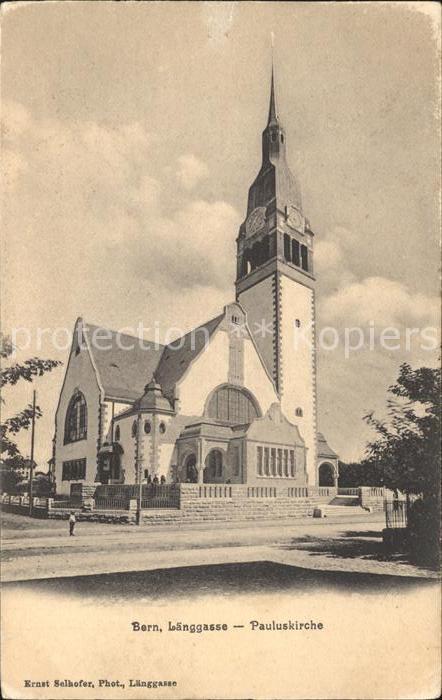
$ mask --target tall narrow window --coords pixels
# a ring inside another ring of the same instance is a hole
[[[287,478],[289,476],[288,457],[288,450],[286,449],[284,449],[284,474]]]
[[[283,475],[282,460],[282,449],[278,449],[278,476],[282,476]]]
[[[263,449],[260,445],[257,448],[257,474],[260,476],[264,475],[263,474]]]
[[[292,239],[292,262],[299,267],[300,265],[300,246],[299,242],[295,239]]]
[[[270,476],[269,459],[269,448],[265,447],[267,448],[264,448],[264,471],[266,476]]]
[[[77,391],[70,400],[66,415],[64,442],[66,444],[87,438],[87,407],[84,395],[79,391]]]
[[[302,245],[301,246],[301,266],[303,270],[308,271],[308,250],[306,246]]]
[[[271,448],[271,472],[272,476],[276,476],[276,448]]]
[[[291,477],[295,477],[295,455],[294,450],[290,450],[290,473]]]
[[[290,237],[288,234],[284,234],[284,256],[287,261],[291,261],[291,242]]]

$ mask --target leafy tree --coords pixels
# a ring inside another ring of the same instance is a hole
[[[345,487],[374,486],[379,486],[383,485],[383,476],[382,469],[378,463],[367,459],[360,462],[347,463],[339,461],[339,487]]]
[[[388,388],[388,419],[384,421],[378,419],[371,413],[364,418],[376,431],[379,437],[368,445],[368,459],[382,467],[384,484],[391,489],[397,489],[407,494],[416,494],[426,498],[440,498],[440,389],[441,379],[440,370],[424,367],[414,370],[405,362],[401,366],[397,383]]]
[[[22,411],[0,423],[0,451],[2,455],[6,455],[3,461],[12,468],[19,466],[20,458],[24,459],[13,437],[22,429],[28,430],[32,421],[32,405],[28,404]],[[34,357],[22,363],[15,363],[0,369],[0,389],[6,385],[14,385],[21,379],[31,383],[35,377],[41,376],[62,364],[61,361]],[[9,337],[0,334],[0,357],[4,360],[8,359],[14,352],[14,348]],[[35,407],[35,418],[38,419],[43,415],[40,406]]]
[[[9,465],[4,463],[0,463],[0,487],[2,492],[9,493],[16,493],[16,486],[21,478],[17,470]]]
[[[378,438],[368,445],[369,458],[380,464],[384,474],[384,482],[387,487],[419,496],[416,500],[409,504],[407,528],[408,534],[408,548],[411,557],[416,563],[438,569],[440,561],[440,395],[441,376],[440,369],[433,369],[424,367],[414,370],[407,364],[402,364],[397,383],[389,388],[388,421],[382,421],[375,418],[372,413],[365,417],[367,421],[378,433]]]

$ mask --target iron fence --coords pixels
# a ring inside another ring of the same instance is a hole
[[[95,499],[95,506],[94,506],[96,510],[129,510],[129,500],[123,496],[115,497],[109,497],[99,498]]]
[[[176,484],[148,484],[142,486],[141,509],[156,509],[179,508],[180,502],[180,495],[179,486]]]
[[[386,521],[386,528],[406,528],[408,520],[408,510],[406,501],[393,500],[395,501],[385,501],[384,506]]]

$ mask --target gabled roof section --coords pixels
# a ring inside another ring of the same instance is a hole
[[[317,433],[317,451],[318,457],[326,457],[338,459],[338,455],[332,450],[328,444],[323,434],[321,433]]]
[[[171,395],[176,384],[183,376],[190,365],[204,349],[207,343],[224,318],[224,312],[222,314],[191,331],[185,335],[166,346],[165,346],[159,363],[154,373],[155,380],[161,385],[164,395],[169,396]]]
[[[85,322],[82,329],[87,335],[88,346],[93,357],[106,398],[110,398],[133,401],[143,394],[146,383],[152,376],[157,366],[164,348],[161,344],[149,342],[141,338],[99,327]]]
[[[271,405],[266,413],[263,417],[255,419],[247,429],[247,436],[251,439],[256,439],[262,442],[286,444],[292,444],[300,446],[304,446],[305,442],[300,433],[298,427],[290,422],[282,412],[280,404],[276,402]]]

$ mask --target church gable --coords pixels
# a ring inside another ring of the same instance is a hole
[[[165,394],[179,399],[179,412],[202,415],[208,395],[218,386],[225,384],[236,385],[248,389],[256,398],[262,411],[266,411],[270,404],[277,399],[275,388],[263,364],[246,323],[246,315],[239,304],[233,303],[226,306],[222,315],[207,324],[196,329],[193,342],[197,344],[192,349],[192,332],[185,337],[185,343],[181,349],[174,350],[169,346],[164,352],[156,378],[161,384]],[[207,331],[205,336],[200,332],[204,327]]]
[[[171,397],[173,396],[175,387],[186,373],[193,362],[207,346],[216,330],[222,320],[224,315],[222,314],[200,326],[175,341],[164,347],[159,363],[154,373],[156,381],[161,385],[164,395]]]
[[[296,425],[290,423],[281,410],[280,404],[275,402],[269,408],[265,415],[261,418],[256,419],[250,426],[247,432],[247,438],[251,440],[256,440],[262,442],[277,443],[304,446],[304,441]]]

